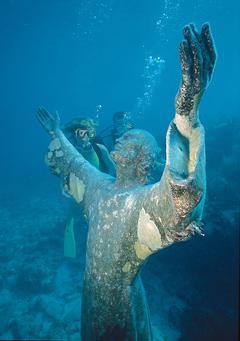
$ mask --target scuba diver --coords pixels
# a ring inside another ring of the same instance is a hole
[[[113,150],[117,139],[121,137],[123,134],[129,130],[134,128],[134,124],[131,118],[129,113],[124,111],[118,111],[120,112],[115,112],[113,115],[113,119],[112,124],[108,126],[100,132],[99,137],[100,135],[100,141],[104,141],[104,145],[106,145],[109,151]],[[110,129],[110,133],[107,133],[108,132]],[[103,134],[106,133],[108,134],[106,135]]]
[[[99,143],[96,134],[96,125],[97,125],[93,119],[82,117],[74,118],[74,119],[67,123],[62,127],[62,131],[65,133],[69,140],[74,146],[83,156],[84,158],[101,171],[109,174],[115,177],[115,165],[111,158],[109,153],[107,149],[103,144]]]
[[[82,117],[74,118],[74,119],[62,126],[62,130],[66,135],[72,144],[81,154],[89,163],[101,171],[115,176],[115,165],[111,158],[107,148],[103,145],[96,142],[96,124],[93,119]],[[76,247],[74,231],[74,221],[75,217],[79,214],[79,205],[77,205],[75,201],[71,200],[67,216],[66,226],[64,236],[64,256],[74,258],[76,257]],[[67,193],[63,192],[65,195]]]
[[[113,116],[113,126],[111,131],[112,141],[115,146],[115,144],[117,139],[119,138],[125,133],[129,130],[134,128],[134,125],[130,117],[128,112],[125,112],[121,111],[119,112],[115,112]]]
[[[119,138],[111,155],[116,164],[116,178],[101,172],[90,164],[67,139],[60,128],[60,119],[57,113],[52,115],[42,108],[38,110],[37,117],[40,123],[51,137],[47,159],[49,169],[63,181],[65,191],[83,206],[89,226],[82,298],[81,329],[81,341],[109,340],[148,341],[153,340],[149,311],[141,279],[141,269],[151,255],[164,248],[177,242],[186,240],[194,233],[202,234],[200,227],[206,192],[205,153],[205,144],[204,129],[199,118],[199,104],[211,80],[216,60],[216,52],[208,23],[202,26],[201,32],[197,31],[194,25],[190,24],[183,29],[184,38],[180,45],[180,55],[182,78],[175,101],[175,115],[169,126],[166,137],[166,163],[162,177],[154,184],[145,186],[148,182],[149,173],[156,159],[157,142],[150,133],[139,129],[131,129]]]

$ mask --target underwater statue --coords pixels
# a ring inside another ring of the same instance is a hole
[[[148,341],[153,339],[148,308],[140,276],[140,270],[150,255],[178,241],[183,241],[196,232],[201,234],[200,225],[205,196],[205,166],[204,131],[198,116],[198,108],[201,98],[211,79],[216,57],[214,45],[208,24],[204,24],[200,34],[192,24],[184,28],[184,39],[180,45],[180,57],[182,69],[182,80],[176,99],[176,114],[168,129],[166,140],[166,165],[160,181],[152,185],[147,185],[149,171],[154,164],[156,151],[156,143],[154,138],[143,130],[132,129],[125,133],[118,141],[111,155],[116,164],[116,179],[107,174],[102,173],[86,161],[66,138],[60,129],[59,116],[49,114],[45,109],[39,109],[37,116],[41,124],[50,134],[52,138],[47,156],[47,163],[51,170],[62,179],[64,190],[83,206],[89,226],[82,302],[81,339],[86,341],[115,340],[135,340]]]

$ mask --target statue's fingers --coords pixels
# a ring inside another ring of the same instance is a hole
[[[60,121],[60,117],[58,111],[55,111],[55,119],[58,121]]]
[[[48,131],[46,127],[41,121],[40,119],[39,122],[40,123],[44,130],[48,132]]]
[[[191,78],[192,70],[192,61],[191,57],[188,43],[185,40],[180,43],[180,49],[179,47],[180,55],[181,67],[182,71],[182,75],[183,83],[188,84],[190,84],[192,80]]]
[[[38,110],[36,116],[39,121],[43,122],[44,118],[43,114],[41,110]]]
[[[40,120],[41,118],[42,123],[46,118],[46,116],[45,109],[43,108],[39,108],[37,112],[37,116]]]
[[[42,119],[43,115],[43,109],[44,108],[40,107],[37,112],[37,117],[41,117]]]
[[[202,67],[203,61],[201,49],[201,45],[198,40],[190,26],[186,26],[184,29],[184,36],[188,43],[193,62],[193,65],[192,70],[195,83],[195,89],[197,93],[201,90],[202,80]]]
[[[40,107],[38,111],[43,115],[47,115],[48,113],[48,112],[44,107]]]
[[[41,112],[43,117],[47,120],[52,119],[53,119],[53,116],[44,108],[42,108]]]
[[[53,116],[45,109],[44,108],[40,108],[42,109],[38,111],[39,119],[40,117],[42,124],[46,127],[44,128],[48,129],[49,123],[53,122],[54,120]]]
[[[198,33],[194,24],[191,24],[189,25],[193,33],[200,44],[202,43],[202,38],[200,33]]]
[[[206,52],[206,47],[203,41],[202,36],[196,29],[195,25],[194,24],[190,24],[192,31],[198,41],[200,45],[202,60],[202,78],[203,84],[208,84],[206,83],[207,81],[209,72],[208,68],[209,64],[209,56],[207,50]]]
[[[44,117],[43,117],[41,112],[39,110],[36,115],[36,117],[39,122],[44,129],[47,130]]]
[[[213,72],[216,60],[216,51],[215,46],[210,29],[209,24],[208,25],[207,23],[202,26],[201,36],[207,52],[209,56],[208,70],[209,74],[209,79],[210,81]]]
[[[39,118],[40,118],[42,123],[46,125],[47,125],[48,121],[49,123],[49,118],[45,111],[41,111],[40,113],[39,111]]]
[[[46,126],[50,124],[51,126],[56,120],[55,112],[53,115],[49,113],[46,109],[42,108],[42,109],[41,113],[42,117],[45,121]]]

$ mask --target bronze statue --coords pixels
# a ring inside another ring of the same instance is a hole
[[[180,57],[182,69],[182,81],[176,99],[176,114],[168,129],[166,145],[166,165],[160,181],[152,185],[146,185],[149,172],[155,161],[156,147],[155,139],[146,131],[133,129],[125,133],[117,142],[115,149],[111,154],[116,164],[116,179],[99,171],[88,163],[68,141],[61,130],[58,115],[51,115],[44,109],[39,109],[37,116],[40,122],[52,137],[47,158],[48,165],[55,174],[62,178],[65,191],[81,204],[86,214],[89,226],[82,304],[81,330],[82,340],[90,341],[103,340],[153,340],[148,309],[140,276],[140,270],[148,257],[159,250],[178,241],[184,240],[196,232],[201,233],[200,224],[205,196],[205,168],[204,131],[198,116],[198,108],[200,100],[210,81],[216,60],[216,54],[208,23],[203,26],[200,34],[192,24],[184,28],[184,39],[180,45]]]

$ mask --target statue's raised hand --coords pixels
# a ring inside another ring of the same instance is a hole
[[[203,25],[200,33],[196,31],[195,25],[191,24],[183,28],[184,39],[180,45],[180,56],[182,72],[182,80],[180,88],[176,98],[176,114],[184,116],[195,116],[199,102],[211,79],[216,60],[216,52],[208,23]]]
[[[42,108],[39,108],[36,115],[38,120],[43,127],[50,135],[54,135],[60,127],[60,118],[58,112],[55,112],[53,115],[49,113],[46,109]]]

